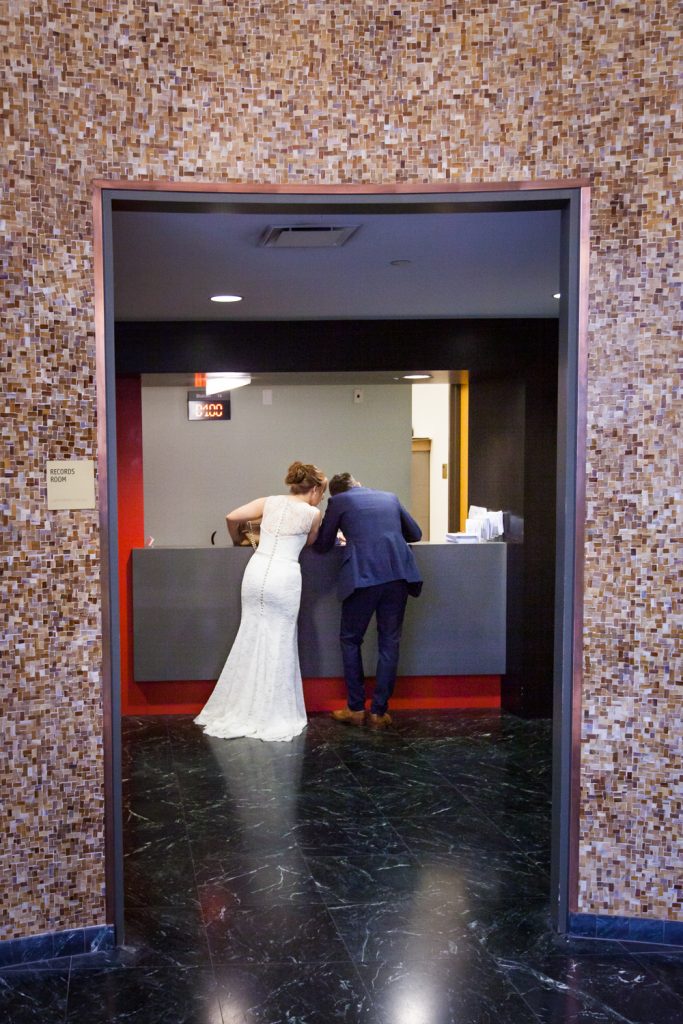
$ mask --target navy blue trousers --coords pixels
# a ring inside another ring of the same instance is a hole
[[[363,710],[365,706],[365,682],[361,654],[361,646],[371,618],[375,613],[378,635],[378,657],[375,686],[370,709],[372,713],[381,715],[385,713],[395,685],[398,663],[400,638],[408,594],[406,580],[395,580],[389,582],[356,590],[342,602],[340,637],[341,649],[348,696],[348,705],[351,710]]]

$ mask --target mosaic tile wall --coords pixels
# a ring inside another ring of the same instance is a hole
[[[70,2],[14,0],[0,10],[3,39],[3,289],[7,348],[2,423],[6,563],[2,586],[11,644],[2,653],[4,788],[0,939],[103,922],[103,834],[98,527],[94,512],[46,512],[44,469],[46,459],[95,455],[93,260],[90,184],[92,178],[314,183],[473,182],[589,176],[594,186],[590,328],[589,449],[580,893],[580,911],[683,919],[679,873],[681,822],[680,636],[672,625],[681,598],[674,544],[680,534],[679,437],[674,404],[680,366],[680,162],[675,166],[675,124],[680,138],[680,9],[675,2],[427,2],[196,0]]]

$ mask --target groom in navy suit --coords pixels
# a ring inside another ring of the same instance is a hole
[[[313,548],[317,552],[326,552],[336,544],[339,531],[343,535],[345,546],[338,587],[339,596],[342,601],[340,640],[349,707],[333,712],[333,718],[343,723],[380,729],[392,724],[387,708],[396,681],[401,631],[408,595],[416,596],[420,593],[422,582],[409,542],[419,541],[422,535],[420,527],[400,503],[396,495],[364,487],[347,472],[333,476],[329,483],[330,497],[322,524]],[[361,645],[373,613],[376,617],[378,636],[378,660],[375,686],[369,715],[365,711],[365,684],[361,654]]]

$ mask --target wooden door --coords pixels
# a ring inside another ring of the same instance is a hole
[[[411,513],[421,527],[424,540],[430,540],[430,472],[431,438],[412,438],[411,472]]]

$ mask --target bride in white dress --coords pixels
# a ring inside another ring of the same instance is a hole
[[[224,738],[249,737],[269,741],[288,741],[302,732],[307,723],[297,645],[297,624],[301,593],[301,573],[298,557],[304,546],[312,544],[318,532],[322,516],[318,508],[328,482],[323,473],[313,465],[293,462],[284,481],[290,486],[290,494],[259,498],[230,512],[226,518],[229,532],[234,542],[238,544],[240,524],[262,517],[258,547],[248,563],[243,577],[241,593],[242,610],[239,630],[225,665],[210,698],[195,721],[209,735]]]

